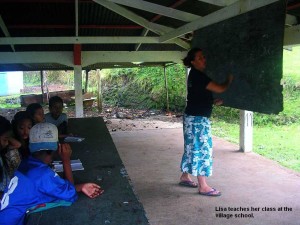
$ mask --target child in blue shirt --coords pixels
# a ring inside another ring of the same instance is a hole
[[[58,145],[58,131],[55,125],[48,123],[39,123],[31,127],[29,139],[29,147],[31,154],[28,158],[23,160],[5,192],[1,202],[0,217],[0,225],[8,224],[13,225],[20,225],[25,223],[26,212],[44,203],[56,203],[62,201],[72,203],[77,199],[77,192],[82,192],[90,198],[95,198],[104,192],[97,184],[91,183],[87,183],[74,185],[71,167],[70,163],[71,149],[68,144],[64,144]],[[62,160],[64,171],[65,179],[63,179],[49,167],[54,154],[58,148],[58,153]]]

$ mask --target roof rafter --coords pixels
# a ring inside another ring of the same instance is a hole
[[[186,54],[186,51],[134,51],[130,52],[126,51],[117,51],[119,52],[111,51],[83,51],[82,54],[83,59],[82,62],[82,67],[87,66],[101,62],[102,63],[116,63],[129,62],[129,58],[131,62],[152,62],[156,63],[163,62],[171,62],[182,63],[182,58],[184,58]]]
[[[198,0],[198,1],[207,3],[223,7],[227,6],[234,3],[235,2],[239,0]]]
[[[6,26],[4,21],[3,20],[1,14],[0,17],[0,27],[6,37],[10,37],[10,34]],[[15,52],[15,49],[13,45],[11,43],[10,45],[11,47],[14,52]]]
[[[0,38],[0,45],[24,45],[47,44],[135,44],[139,43],[152,44],[160,44],[158,37],[154,37],[132,36],[110,36],[104,37],[106,36],[100,37],[78,37],[72,36],[74,37],[10,37]],[[166,42],[166,44],[173,44],[176,42],[172,40],[170,42]]]
[[[95,2],[126,18],[148,29],[157,34],[161,35],[169,31],[173,30],[172,28],[157,24],[148,21],[142,17],[141,17],[130,11],[114,3],[106,1],[107,0],[92,0]],[[191,46],[190,45],[184,41],[183,42],[181,39],[177,39],[173,42],[180,46],[186,49],[187,49]]]
[[[234,3],[213,13],[189,23],[183,26],[169,32],[163,35],[158,39],[162,42],[163,42],[179,37],[185,34],[205,27],[213,24],[242,14],[261,7],[268,5],[277,1],[279,0],[275,0],[255,1],[249,0],[241,0],[239,1]]]
[[[289,26],[293,26],[293,25],[297,24],[297,17],[287,14],[286,13],[286,17],[285,24]]]
[[[200,16],[193,14],[174,9],[174,8],[167,7],[152,3],[141,0],[108,0],[108,1],[123,5],[142,10],[146,11],[176,19],[181,20],[186,22],[190,22],[196,19],[200,18]]]
[[[133,51],[82,51],[82,67],[83,67],[99,63],[128,63],[128,58],[133,62],[151,62],[155,63],[162,62],[173,62],[180,63],[182,58],[186,55],[186,51],[141,51],[137,52]],[[14,53],[8,52],[0,52],[0,60],[1,64],[10,64],[27,63],[31,64],[46,63],[55,63],[65,65],[70,67],[74,67],[73,60],[73,52],[69,51],[59,52],[51,52],[15,52]]]

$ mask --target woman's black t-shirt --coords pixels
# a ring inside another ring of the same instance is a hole
[[[206,74],[193,68],[190,71],[188,78],[187,85],[187,89],[188,93],[187,98],[187,105],[185,109],[185,114],[195,116],[199,116],[210,117],[211,115],[212,110],[213,100],[212,92],[206,89],[207,86],[211,80]]]

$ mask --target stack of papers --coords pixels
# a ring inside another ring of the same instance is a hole
[[[78,137],[69,136],[69,137],[64,138],[64,142],[80,142],[84,140],[86,138]]]
[[[81,159],[76,159],[78,160],[71,160],[71,165],[72,171],[83,170],[84,170],[84,168],[81,161],[79,160]],[[63,166],[62,161],[53,161],[53,163],[52,164],[55,171],[56,172],[63,172]]]

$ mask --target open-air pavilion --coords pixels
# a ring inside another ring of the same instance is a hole
[[[187,50],[194,46],[206,46],[210,53],[208,56],[212,64],[207,66],[216,74],[216,79],[223,80],[218,74],[220,70],[232,71],[234,64],[237,77],[233,92],[223,97],[234,100],[228,102],[228,106],[241,109],[241,133],[240,146],[233,149],[247,151],[251,148],[252,116],[251,111],[270,113],[278,113],[283,107],[280,81],[282,73],[282,48],[290,49],[300,43],[300,2],[296,0],[210,0],[168,0],[164,1],[120,0],[0,0],[0,71],[74,70],[76,115],[77,119],[83,117],[82,80],[82,70],[141,66],[164,66],[174,63],[180,63]],[[249,196],[255,195],[257,197],[269,196],[265,203],[260,202],[257,207],[278,207],[280,202],[272,203],[273,185],[281,185],[284,178],[289,185],[281,189],[273,196],[288,199],[286,207],[293,207],[293,216],[287,221],[281,220],[286,214],[277,213],[275,217],[279,224],[299,224],[296,220],[300,210],[298,205],[291,206],[299,196],[295,185],[296,175],[289,172],[285,173],[280,170],[271,182],[264,176],[257,176],[270,184],[262,185],[262,189],[253,186],[252,180],[261,171],[253,171],[253,178],[245,181],[244,188],[251,189]],[[277,224],[270,219],[274,214],[260,214],[269,221],[265,223],[255,220],[242,220],[247,224]],[[248,204],[236,200],[236,205],[214,202],[215,206],[233,207],[246,206],[256,206],[254,201]],[[202,224],[234,224],[231,222],[221,222],[212,217]],[[225,67],[218,68],[218,60],[225,60],[229,59]],[[246,63],[257,69],[255,73],[244,66]],[[237,196],[242,199],[242,195],[236,195],[237,189],[230,195],[233,200]],[[261,97],[254,102],[251,97],[257,94]],[[254,85],[259,81],[267,81],[262,85]],[[249,167],[238,165],[246,171]],[[273,99],[264,104],[266,98]],[[272,174],[272,166],[267,171]],[[197,208],[196,213],[204,212]],[[165,224],[158,221],[152,224]],[[174,221],[166,224],[179,224]],[[190,218],[185,215],[185,222]],[[239,194],[245,190],[238,189]],[[151,184],[148,193],[152,191]],[[211,209],[210,214],[216,214]],[[260,169],[261,164],[255,166]],[[219,182],[226,182],[221,178]],[[220,54],[223,58],[217,59]],[[279,173],[279,178],[275,177]]]

